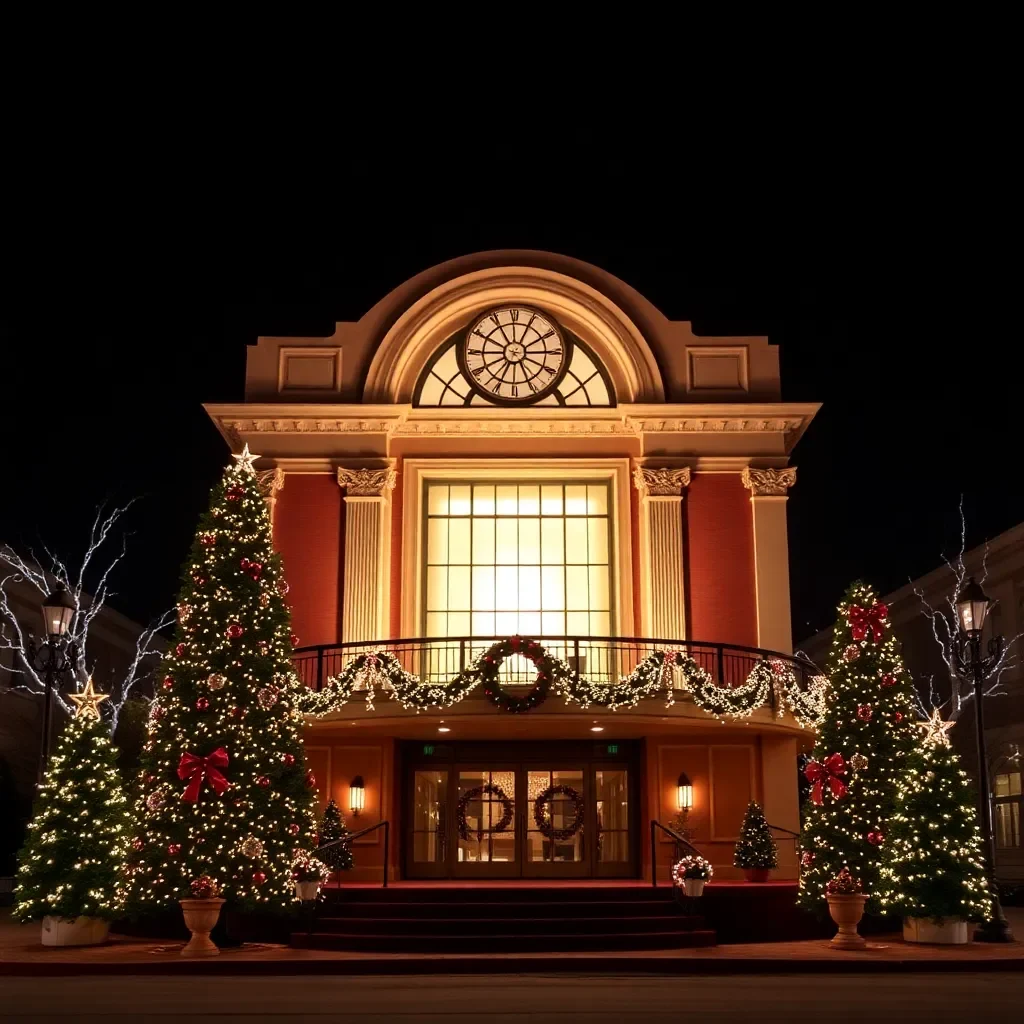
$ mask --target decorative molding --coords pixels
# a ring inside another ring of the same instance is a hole
[[[800,429],[808,422],[803,418],[771,418],[719,417],[676,419],[638,419],[629,417],[628,421],[635,424],[638,433],[702,433],[706,432],[781,433],[787,434]]]
[[[339,486],[345,488],[347,497],[386,497],[395,486],[397,474],[394,468],[390,467],[374,469],[354,469],[339,467],[337,471],[337,481]]]
[[[278,493],[285,485],[285,472],[279,466],[268,470],[257,471],[256,475],[260,492],[264,499],[268,509],[272,524],[273,522]]]
[[[638,466],[634,469],[633,479],[634,484],[642,497],[661,496],[681,496],[682,490],[690,485],[691,471],[689,467],[673,468],[650,468]]]
[[[741,477],[743,486],[751,491],[751,497],[774,496],[786,496],[789,488],[795,484],[796,478],[796,467],[777,469],[772,468],[762,469],[748,467],[743,470]]]

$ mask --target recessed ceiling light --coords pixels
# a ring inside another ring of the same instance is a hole
[[[590,731],[595,732],[600,732],[604,731],[604,727],[599,725],[592,726]]]
[[[451,731],[449,727],[443,726],[438,726],[438,733],[447,733]]]

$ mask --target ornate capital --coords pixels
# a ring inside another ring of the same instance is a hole
[[[392,490],[395,485],[397,475],[395,470],[391,467],[375,469],[359,469],[337,468],[337,479],[338,485],[346,489],[346,497],[382,497]]]
[[[655,496],[681,496],[683,488],[687,487],[690,482],[691,472],[689,467],[675,468],[648,468],[639,466],[634,469],[634,483],[642,497]]]
[[[773,468],[761,469],[748,467],[743,470],[741,479],[744,487],[751,491],[751,497],[768,496],[786,496],[789,488],[795,484],[796,478],[796,467],[790,467],[777,470]]]

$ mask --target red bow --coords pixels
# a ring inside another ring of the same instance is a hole
[[[828,782],[834,798],[841,799],[847,792],[847,786],[839,776],[845,775],[846,766],[841,753],[836,753],[826,758],[824,762],[812,761],[805,767],[804,772],[807,779],[813,783],[812,794],[812,800],[817,805],[822,805],[823,789],[824,782]]]
[[[882,624],[886,619],[888,610],[886,605],[881,602],[877,602],[867,609],[857,605],[850,606],[847,617],[851,627],[853,641],[862,641],[870,630],[872,636],[872,640],[877,643],[883,639],[884,633],[884,628]]]
[[[187,752],[182,755],[178,768],[179,779],[189,779],[189,784],[182,797],[183,801],[197,803],[202,781],[206,780],[218,796],[223,794],[231,785],[219,769],[226,767],[228,763],[228,754],[222,746],[206,757],[201,757]]]

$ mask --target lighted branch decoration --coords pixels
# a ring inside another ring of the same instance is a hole
[[[425,683],[405,669],[394,655],[381,648],[355,658],[337,677],[330,677],[322,691],[304,690],[298,697],[299,711],[317,717],[328,715],[362,695],[370,712],[378,691],[401,703],[404,708],[418,711],[450,708],[479,686],[499,709],[517,714],[539,706],[552,693],[585,709],[595,705],[614,711],[634,707],[642,700],[660,696],[672,707],[677,689],[690,693],[696,706],[717,718],[747,718],[774,696],[777,716],[789,711],[801,726],[815,727],[824,710],[827,684],[823,676],[812,677],[806,690],[802,690],[792,669],[779,658],[756,662],[743,684],[733,687],[716,685],[711,675],[683,650],[653,651],[628,675],[612,685],[588,680],[535,641],[517,636],[497,642],[446,684]],[[534,687],[523,697],[508,695],[501,686],[501,667],[507,658],[519,655],[533,662],[539,672]]]

